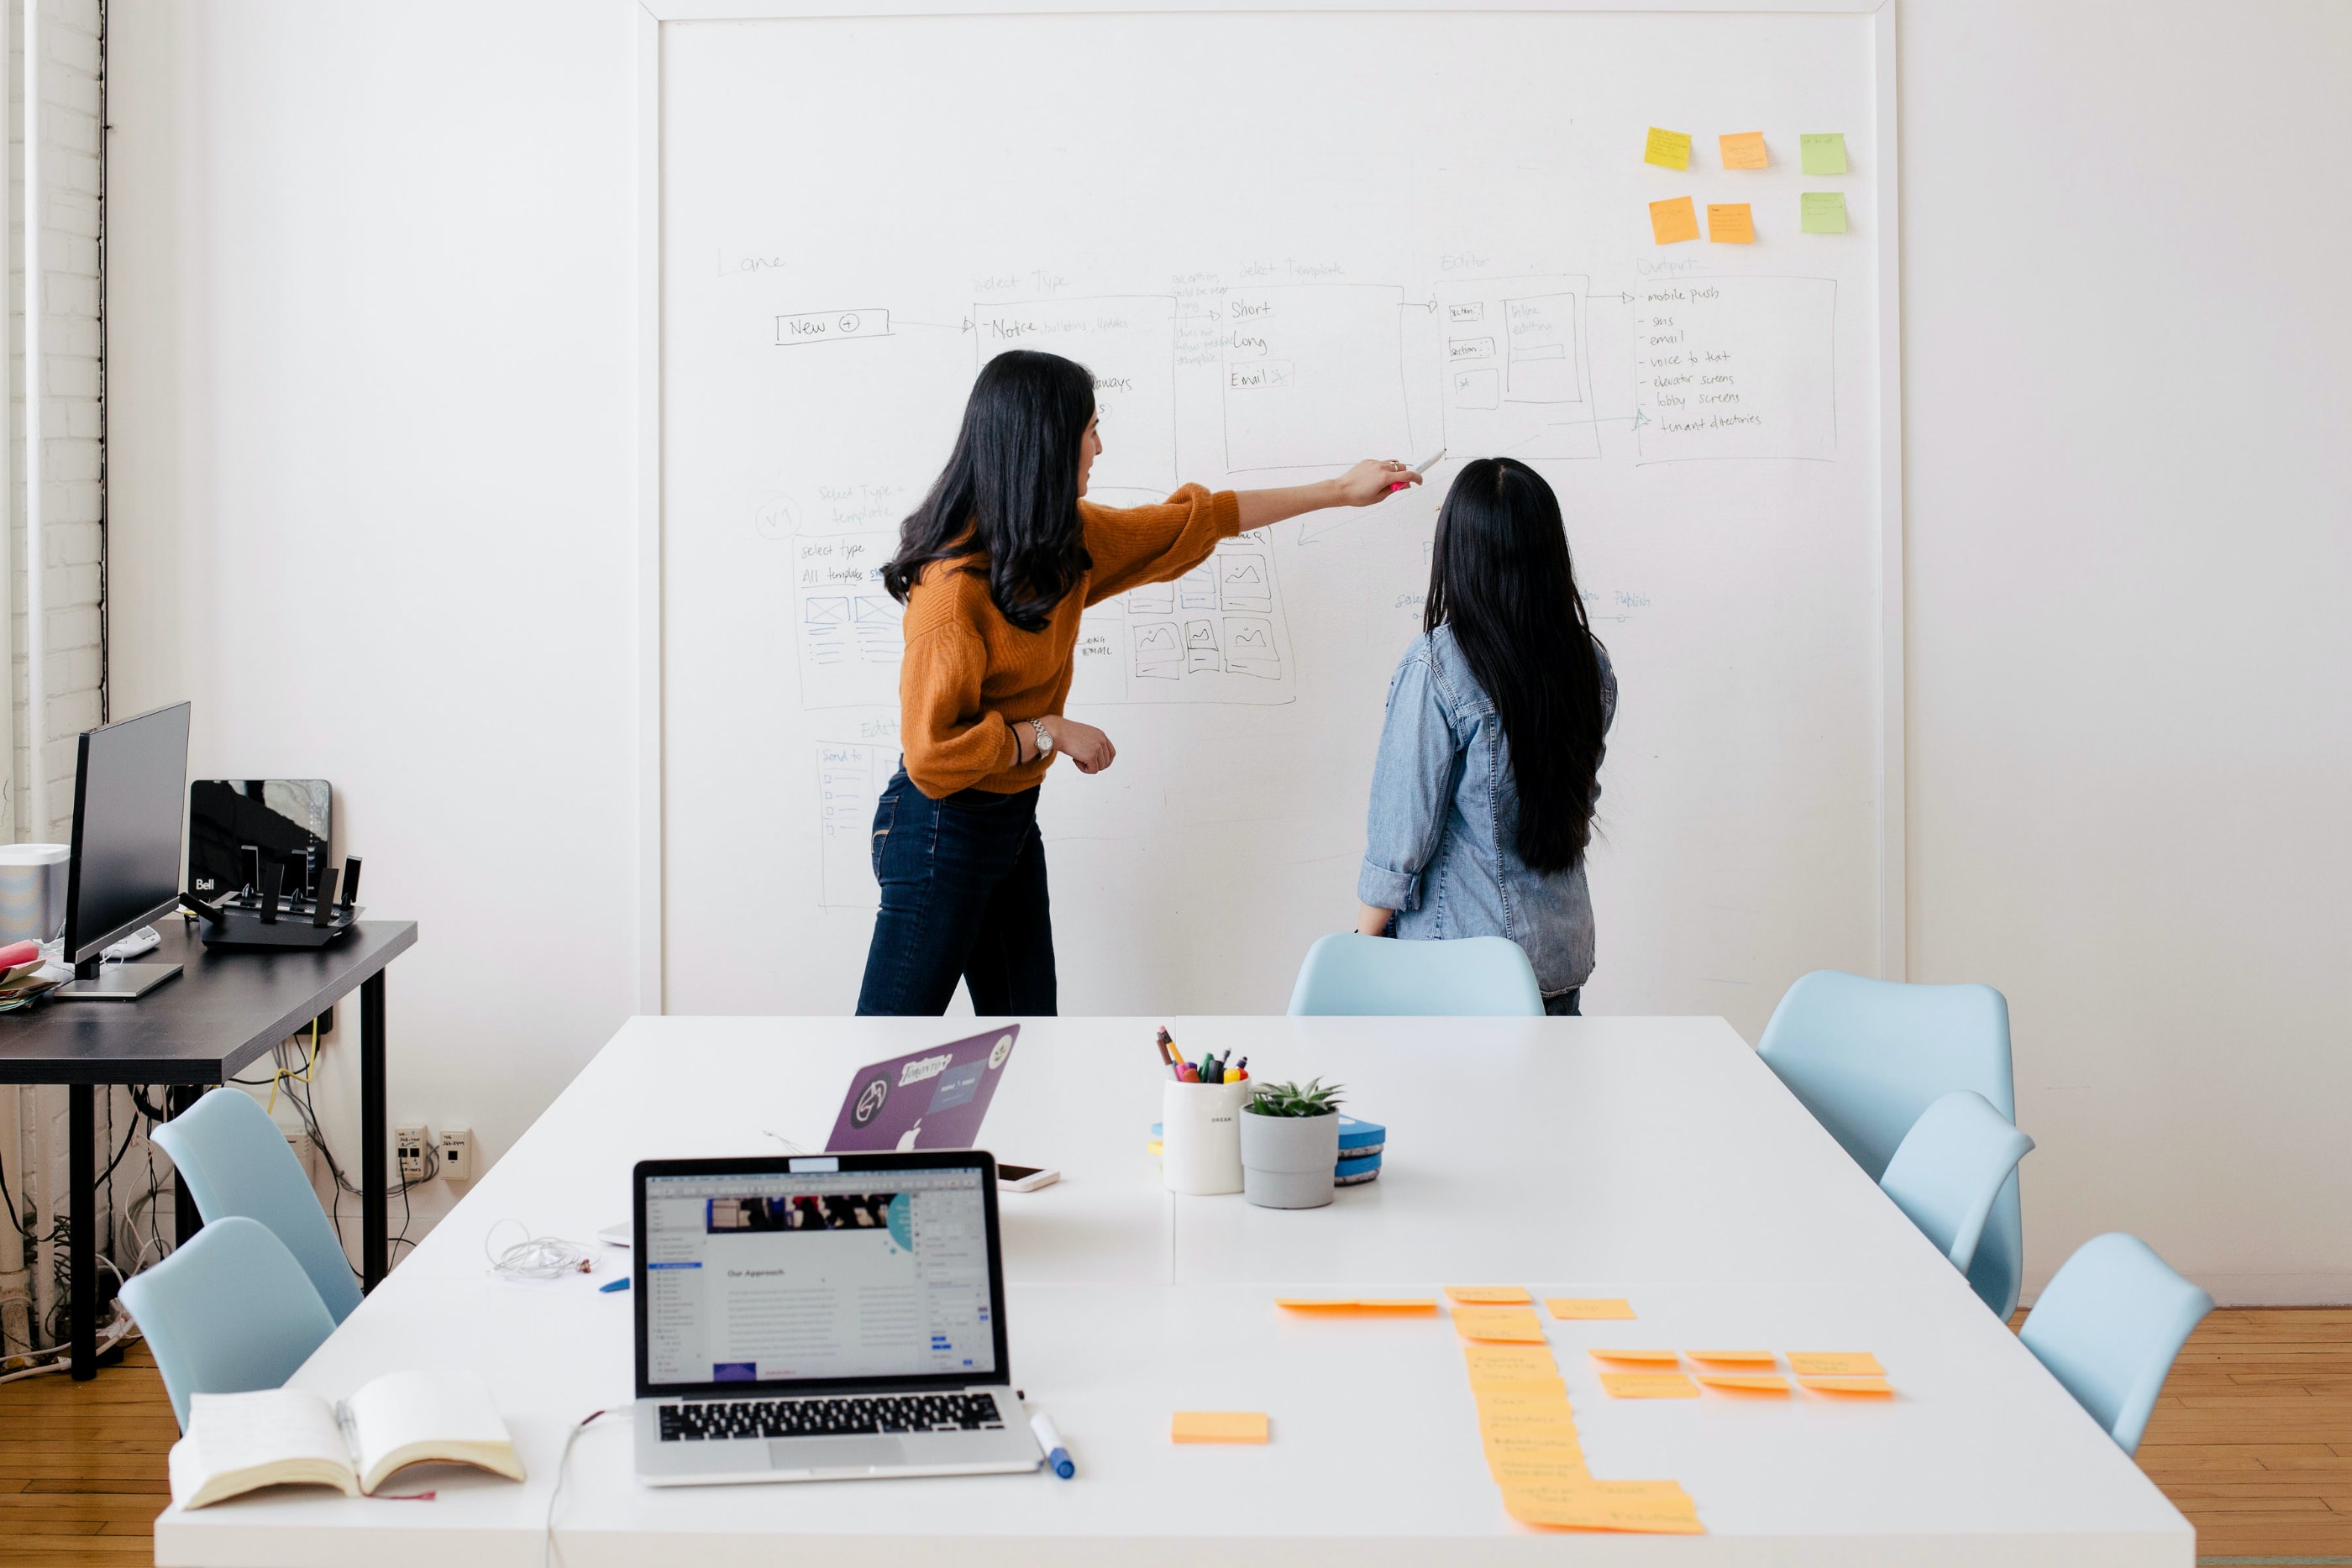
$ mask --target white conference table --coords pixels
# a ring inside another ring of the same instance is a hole
[[[457,1469],[412,1469],[392,1490],[436,1490],[432,1502],[355,1499],[289,1488],[156,1521],[158,1564],[535,1563],[566,1430],[600,1406],[618,1410],[579,1437],[560,1502],[555,1561],[574,1566],[646,1563],[1013,1565],[1594,1563],[2190,1568],[2193,1531],[1719,1019],[1449,1019],[1246,1017],[1168,1019],[1183,1047],[1235,1051],[1259,1080],[1319,1075],[1347,1085],[1349,1108],[1391,1129],[1381,1178],[1308,1212],[1166,1194],[1146,1145],[1165,1078],[1150,1043],[1156,1019],[1028,1020],[982,1132],[999,1159],[1061,1169],[1058,1186],[1002,1197],[1012,1381],[1056,1418],[1079,1474],[650,1490],[632,1479],[632,1298],[596,1288],[627,1270],[624,1251],[600,1248],[595,1275],[513,1283],[488,1276],[484,1241],[499,1220],[584,1241],[627,1215],[633,1161],[821,1148],[855,1067],[974,1030],[965,1020],[635,1018],[307,1364],[293,1383],[334,1397],[394,1369],[466,1366],[488,1381],[531,1475],[520,1486]],[[1519,1284],[1541,1295],[1626,1296],[1636,1322],[1545,1323],[1596,1477],[1681,1481],[1708,1533],[1680,1538],[1536,1531],[1511,1521],[1486,1469],[1459,1340],[1444,1319],[1299,1320],[1273,1305],[1285,1288],[1432,1294],[1446,1284]],[[1899,1397],[1616,1401],[1601,1391],[1589,1346],[1874,1351]],[[1265,1448],[1176,1447],[1167,1434],[1176,1409],[1266,1410],[1274,1438]]]

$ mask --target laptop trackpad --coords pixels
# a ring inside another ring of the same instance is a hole
[[[905,1441],[895,1436],[847,1436],[809,1439],[772,1439],[769,1444],[772,1469],[853,1471],[869,1468],[902,1467],[908,1463]]]

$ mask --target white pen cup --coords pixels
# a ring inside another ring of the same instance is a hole
[[[1246,1081],[1223,1083],[1189,1083],[1171,1081],[1164,1083],[1161,1138],[1163,1181],[1169,1190],[1186,1195],[1204,1196],[1240,1193],[1243,1188],[1239,1118],[1252,1085]]]

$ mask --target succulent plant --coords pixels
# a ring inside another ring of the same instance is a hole
[[[1324,1086],[1318,1078],[1303,1087],[1294,1082],[1271,1082],[1255,1085],[1246,1109],[1261,1116],[1301,1118],[1335,1113],[1339,1109],[1343,1085]]]

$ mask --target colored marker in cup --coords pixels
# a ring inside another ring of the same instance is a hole
[[[1411,471],[1415,476],[1424,476],[1445,454],[1445,447],[1442,448]],[[1391,493],[1406,488],[1410,481],[1401,480],[1389,486]]]

